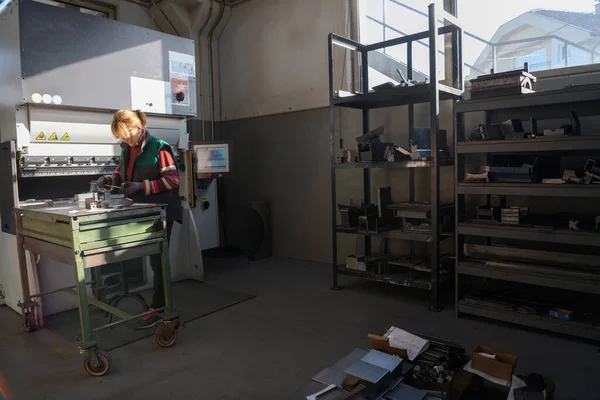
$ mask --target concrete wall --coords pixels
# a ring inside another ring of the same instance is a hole
[[[223,139],[232,140],[235,149],[231,174],[226,180],[228,203],[268,199],[272,209],[273,249],[274,255],[327,262],[331,261],[330,141],[328,83],[327,36],[331,31],[346,36],[347,2],[343,0],[294,0],[282,1],[253,0],[235,8],[220,42],[222,114],[221,131]],[[372,112],[372,127],[386,125],[385,139],[401,145],[408,145],[407,107]],[[394,200],[408,200],[408,171],[372,171],[372,200],[378,187],[392,185]],[[354,148],[354,138],[362,133],[360,111],[337,109],[336,114],[337,135],[343,139],[345,148]],[[350,198],[362,198],[362,172],[358,170],[340,171],[337,176],[337,203],[347,203]],[[416,200],[429,200],[429,170],[416,171],[417,182]],[[339,234],[339,260],[354,252],[355,237]],[[443,170],[442,200],[452,200],[453,175],[451,167]],[[415,108],[415,126],[428,126],[428,106],[422,105]],[[452,117],[449,105],[443,105],[442,128],[449,130],[448,142],[452,143]],[[333,56],[338,73],[348,59],[340,48]],[[342,85],[343,76],[335,74],[336,89]],[[400,242],[391,248],[396,252],[405,250]]]
[[[329,102],[327,90],[328,83],[327,36],[331,32],[346,34],[346,0],[252,0],[234,8],[229,22],[220,40],[221,108],[222,121],[328,106]]]
[[[116,6],[117,10],[116,18],[120,21],[139,26],[151,29],[158,30],[148,8],[138,4],[123,0],[102,0],[102,2]]]

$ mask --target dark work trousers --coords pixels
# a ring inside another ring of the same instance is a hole
[[[154,309],[160,308],[165,306],[164,287],[164,283],[162,269],[162,263],[160,254],[156,254],[151,256],[150,257],[150,261],[154,274],[154,290],[153,299],[151,307]],[[171,232],[173,225],[173,221],[167,221],[167,242],[170,243]]]

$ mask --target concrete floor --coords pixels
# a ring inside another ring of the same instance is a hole
[[[103,378],[91,378],[84,372],[81,358],[71,344],[46,329],[30,335],[22,331],[20,317],[6,307],[0,309],[0,368],[20,400],[80,398],[93,399],[300,399],[305,395],[312,375],[333,363],[356,347],[368,347],[367,333],[383,333],[391,325],[452,339],[471,350],[478,342],[519,355],[517,371],[521,373],[537,372],[553,379],[557,385],[558,399],[584,400],[600,399],[600,354],[595,344],[477,319],[456,319],[452,308],[439,313],[428,312],[425,293],[344,279],[348,283],[344,291],[330,292],[330,270],[322,264],[282,259],[271,259],[251,264],[238,260],[217,260],[218,268],[208,268],[208,279],[212,285],[258,295],[255,299],[191,322],[180,333],[180,342],[172,349],[157,349],[153,336],[111,352],[113,367],[111,375]]]

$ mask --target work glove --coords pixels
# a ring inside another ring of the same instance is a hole
[[[141,182],[126,182],[122,184],[121,191],[126,197],[128,197],[142,190],[143,186]]]
[[[106,175],[101,177],[96,181],[97,189],[100,190],[112,190],[112,188],[108,188],[105,186],[113,184],[112,183],[112,177],[108,175]]]

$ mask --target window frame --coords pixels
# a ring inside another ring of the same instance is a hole
[[[535,72],[535,76],[539,79],[542,78],[557,78],[570,75],[591,74],[600,73],[600,62],[596,62],[590,64],[549,69]],[[460,0],[443,0],[443,10],[453,15],[457,15],[460,21]],[[359,1],[357,1],[356,4],[358,16],[362,11],[360,10]],[[385,29],[386,25],[381,26],[384,30],[383,34],[385,35]],[[362,17],[359,17],[358,20],[360,24]],[[469,34],[465,30],[462,34]],[[465,79],[465,83],[471,81]],[[385,13],[385,6],[383,10]],[[358,30],[360,33],[360,26]]]
[[[54,2],[61,3],[66,5],[71,6],[78,8],[82,8],[106,14],[108,19],[117,20],[117,9],[114,5],[106,3],[90,0],[50,0]]]

